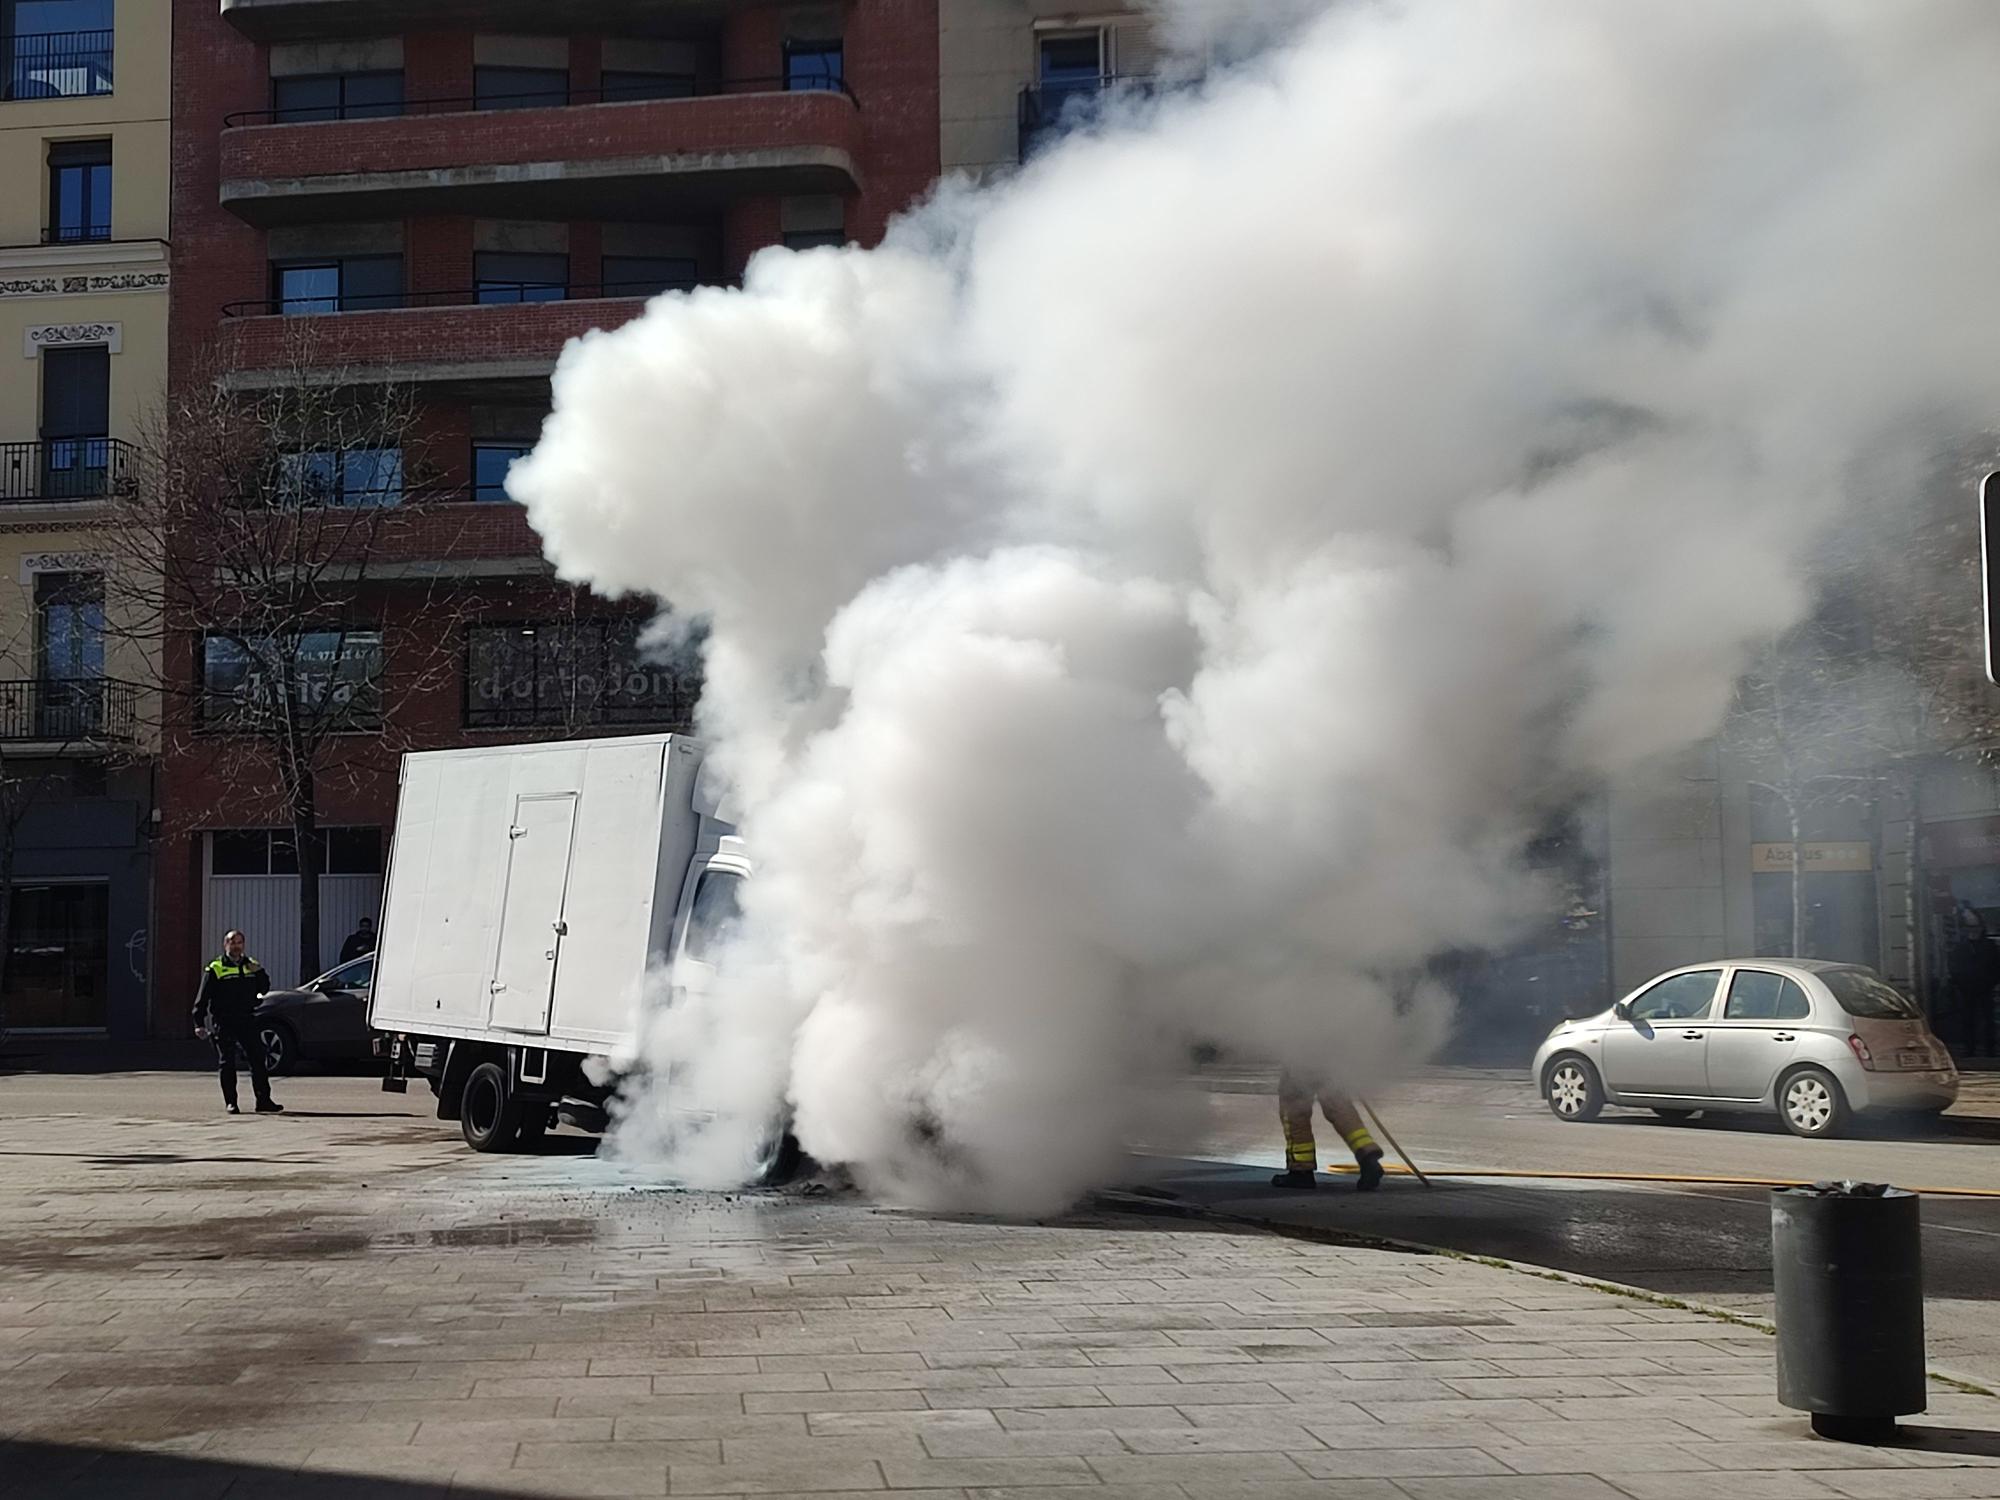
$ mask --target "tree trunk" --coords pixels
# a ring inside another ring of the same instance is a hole
[[[1805,941],[1804,863],[1801,820],[1796,802],[1788,801],[1787,808],[1792,851],[1790,864],[1791,932],[1790,957],[1801,958],[1808,956],[1804,953]]]
[[[1921,789],[1921,771],[1907,774],[1903,800],[1906,811],[1906,897],[1904,917],[1909,982],[1912,995],[1927,1015],[1932,1008],[1926,990],[1926,957],[1927,925],[1923,916],[1927,905],[1921,851],[1922,824],[1920,803]]]
[[[319,884],[324,862],[321,849],[323,837],[317,821],[316,791],[311,778],[307,776],[295,792],[292,803],[292,823],[299,868],[299,932],[300,984],[315,977],[328,966],[322,962]]]

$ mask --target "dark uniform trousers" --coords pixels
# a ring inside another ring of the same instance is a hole
[[[218,1060],[220,1086],[226,1104],[233,1106],[238,1104],[237,1074],[234,1054],[240,1047],[248,1062],[254,1096],[258,1103],[270,1103],[272,1096],[261,1043],[253,1016],[227,1017],[212,1015],[209,1022]]]

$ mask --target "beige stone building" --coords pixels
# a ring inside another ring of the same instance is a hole
[[[1149,85],[1160,63],[1149,20],[1131,7],[1080,8],[1071,0],[939,0],[941,170],[983,177],[1014,167],[1050,132],[1087,119],[1104,99]]]
[[[0,357],[13,371],[0,385],[0,755],[7,783],[0,824],[13,824],[15,903],[6,978],[6,1021],[11,1030],[143,1035],[148,971],[152,808],[146,725],[158,720],[139,685],[146,675],[105,621],[103,498],[136,477],[132,445],[142,413],[161,397],[166,376],[171,8],[166,0],[0,0]]]

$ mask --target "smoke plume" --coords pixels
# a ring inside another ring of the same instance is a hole
[[[1436,953],[1504,942],[1552,899],[1523,872],[1522,849],[1549,811],[1715,729],[1745,658],[1810,604],[1801,557],[1855,499],[1856,475],[1904,472],[2000,406],[1992,253],[2000,231],[2000,97],[1989,77],[2000,21],[1983,1],[1436,0],[1325,10],[1275,45],[1065,141],[997,185],[945,187],[872,250],[763,251],[738,289],[663,296],[636,322],[568,349],[541,444],[509,480],[563,576],[707,620],[704,732],[736,791],[758,867],[724,987],[665,1019],[652,1045],[679,1063],[672,1104],[715,1113],[706,1141],[752,1135],[787,1100],[806,1149],[906,1201],[1041,1212],[1116,1171],[1134,1133],[1159,1131],[1164,1077],[1197,1039],[1298,1062],[1353,1087],[1424,1054],[1449,1024],[1450,999],[1421,976]],[[1226,9],[1178,5],[1175,34],[1212,50]],[[627,1150],[657,1145],[662,1101],[642,1098],[621,1129]]]

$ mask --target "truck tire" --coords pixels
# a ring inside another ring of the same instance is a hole
[[[464,1140],[476,1152],[496,1152],[510,1149],[520,1132],[521,1112],[519,1101],[514,1097],[505,1068],[499,1063],[488,1061],[475,1066],[466,1079],[460,1103],[460,1122]]]

